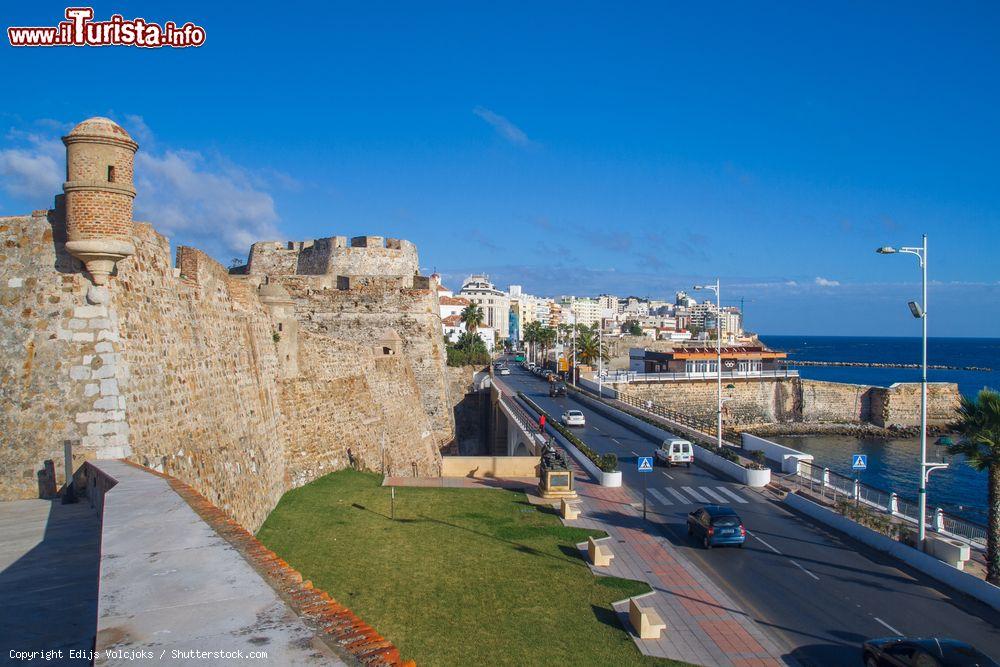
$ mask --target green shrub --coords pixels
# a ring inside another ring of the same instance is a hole
[[[491,358],[488,352],[475,350],[464,350],[453,347],[447,347],[447,365],[452,366],[487,365],[491,362]]]

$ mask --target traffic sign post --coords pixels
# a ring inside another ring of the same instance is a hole
[[[653,472],[653,457],[647,457],[639,456],[637,463],[639,473],[648,473]],[[647,497],[646,488],[647,490],[646,476],[643,474],[643,519],[646,520],[647,516]]]
[[[852,468],[855,473],[854,495],[856,509],[860,504],[860,473],[867,468],[867,455],[861,454],[854,454],[852,457]]]

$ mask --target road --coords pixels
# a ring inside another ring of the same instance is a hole
[[[501,379],[513,389],[522,391],[555,419],[566,409],[580,409],[586,416],[587,426],[572,430],[596,452],[618,454],[624,485],[640,496],[645,475],[650,519],[685,556],[714,580],[803,665],[860,665],[859,645],[867,638],[896,635],[949,637],[972,643],[996,659],[1000,659],[1000,613],[958,593],[880,553],[796,514],[763,493],[716,476],[704,468],[656,468],[652,474],[637,472],[637,456],[652,455],[656,443],[574,401],[571,396],[549,399],[546,382],[511,362],[512,374]],[[750,535],[744,549],[728,548],[703,549],[686,534],[685,515],[705,503],[720,504],[719,498],[739,512]]]

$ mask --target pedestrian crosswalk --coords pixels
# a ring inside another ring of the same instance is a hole
[[[747,504],[754,494],[747,496],[723,486],[717,486],[713,487],[705,486],[694,487],[690,486],[683,486],[676,488],[668,486],[662,489],[650,487],[645,489],[653,501],[663,506],[718,504],[728,505],[735,504]]]

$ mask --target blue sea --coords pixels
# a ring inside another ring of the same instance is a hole
[[[918,481],[919,440],[915,438],[886,440],[835,435],[807,435],[803,436],[777,436],[770,439],[814,455],[816,464],[851,476],[851,454],[867,453],[869,466],[861,475],[861,481],[884,490],[893,490],[905,497],[915,498]],[[785,336],[762,335],[761,340],[770,348],[787,352],[790,359],[887,363],[919,363],[921,356],[921,338]],[[983,386],[1000,390],[1000,338],[930,338],[928,344],[928,363],[941,365],[987,367],[992,371],[929,370],[929,382],[956,382],[963,395],[974,396]],[[959,457],[954,457],[948,469],[932,473],[928,486],[928,504],[982,523],[986,521],[986,474],[974,471]],[[819,380],[886,386],[896,382],[920,382],[920,369],[848,367],[799,367],[801,377]],[[944,453],[929,445],[928,460],[936,460]]]

